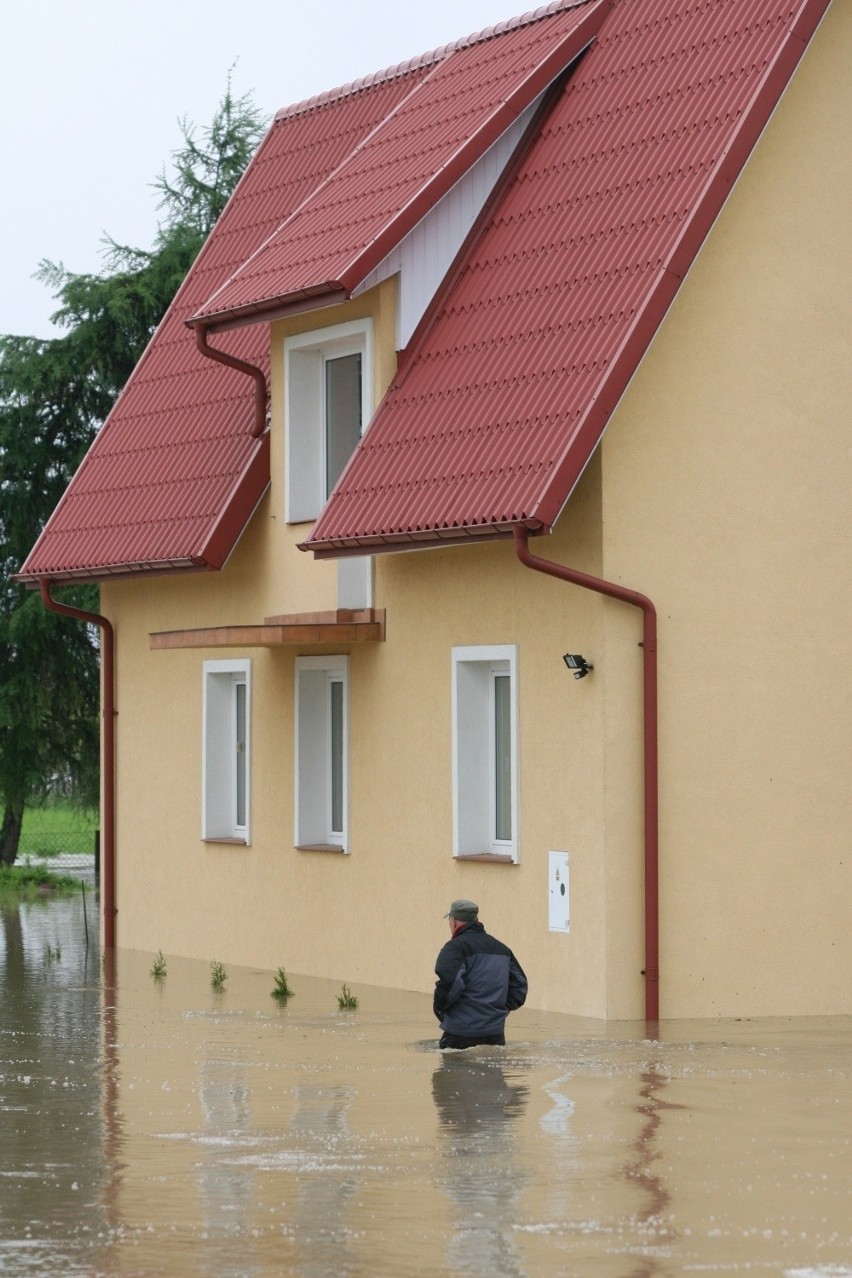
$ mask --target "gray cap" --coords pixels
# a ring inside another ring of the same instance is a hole
[[[442,917],[447,918],[452,918],[461,922],[473,922],[477,921],[479,910],[478,905],[469,899],[457,899],[452,901],[449,911]]]

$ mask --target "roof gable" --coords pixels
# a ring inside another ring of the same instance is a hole
[[[574,5],[563,1],[453,49],[455,73],[444,49],[280,114],[19,575],[29,581],[222,566],[269,482],[268,433],[253,439],[254,387],[249,378],[202,357],[186,324],[232,279],[240,285],[300,209],[320,209],[332,185],[345,194],[342,173],[362,182],[370,153],[390,180],[398,165],[407,197],[383,206],[352,252],[350,223],[339,241],[331,221],[316,244],[318,260],[358,260],[347,285],[382,256],[424,190],[437,199],[437,174],[464,148],[461,107],[454,109],[449,147],[416,148],[416,173],[401,164],[410,132],[402,128],[395,156],[386,122],[408,122],[421,85],[434,112],[454,79],[461,98],[476,103],[477,120],[491,121],[501,94],[480,95],[479,74],[487,64],[497,76],[499,35],[520,55],[500,71],[515,88],[548,61],[527,42],[548,29],[560,42],[573,21],[603,17],[599,36],[535,125],[512,178],[479,223],[402,361],[396,378],[305,545],[319,555],[337,555],[507,534],[515,524],[549,528],[556,519],[830,0],[611,0]],[[231,354],[267,370],[268,327],[250,323],[218,339]]]
[[[552,526],[603,433],[604,428],[790,76],[829,0],[618,0],[598,39],[574,73],[415,349],[411,350],[305,545],[321,556],[508,534],[517,523],[535,530]]]
[[[280,115],[276,119],[122,393],[21,570],[20,579],[94,577],[135,572],[221,567],[269,482],[269,437],[253,438],[250,431],[254,416],[253,385],[244,375],[203,357],[184,321],[270,235],[286,212],[297,207],[428,71],[418,64],[351,86]],[[259,325],[219,339],[218,346],[266,371],[268,367],[268,331]]]

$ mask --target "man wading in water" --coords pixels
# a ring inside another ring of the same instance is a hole
[[[505,1045],[504,1027],[507,1015],[524,1004],[528,988],[526,976],[510,949],[500,941],[488,934],[478,919],[479,907],[469,899],[453,900],[448,915],[452,937],[439,952],[435,969],[437,977],[433,1003],[434,1011],[443,1031],[438,1048],[466,1048],[481,1044]]]

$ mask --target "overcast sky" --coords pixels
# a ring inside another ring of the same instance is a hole
[[[2,5],[3,68],[0,77],[0,332],[53,336],[49,317],[56,306],[48,290],[31,276],[43,258],[59,261],[75,273],[101,270],[104,233],[125,244],[149,248],[157,226],[156,195],[150,185],[181,141],[178,119],[186,117],[200,127],[208,123],[225,89],[229,67],[236,95],[252,91],[259,109],[270,118],[277,109],[397,63],[532,8],[519,0],[274,0],[23,0]]]

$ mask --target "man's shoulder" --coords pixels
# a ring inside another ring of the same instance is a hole
[[[457,934],[444,943],[439,952],[438,959],[449,956],[456,952],[461,951],[462,948],[460,943],[461,937]]]
[[[467,937],[469,945],[472,950],[495,954],[510,956],[512,952],[506,944],[498,938],[486,931],[487,930],[481,924],[479,927],[465,930],[458,934],[459,937]]]
[[[471,925],[457,931],[442,947],[439,953],[439,959],[453,955],[463,956],[470,953],[472,949],[477,948],[485,935],[484,930],[481,926]]]
[[[508,947],[505,941],[503,941],[490,932],[485,932],[484,927],[481,934],[484,942],[486,941],[493,946],[497,946],[503,950],[508,950]]]

